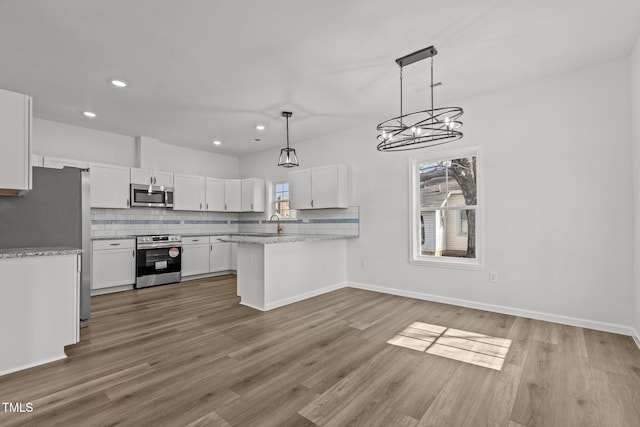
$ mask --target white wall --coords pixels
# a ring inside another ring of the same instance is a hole
[[[136,167],[138,163],[135,137],[122,135],[36,118],[33,122],[33,142],[32,153],[41,155]],[[224,178],[238,178],[239,158],[161,143],[157,143],[158,169],[191,174]]]
[[[158,157],[159,169],[189,174],[223,178],[239,178],[238,172],[239,168],[239,158],[228,156],[161,143],[160,142]]]
[[[387,117],[372,117],[368,125],[308,143],[293,143],[303,168],[342,160],[352,165],[354,203],[360,205],[360,238],[349,241],[348,258],[348,282],[431,295],[438,298],[467,300],[477,305],[499,306],[630,327],[633,322],[632,295],[632,207],[630,123],[629,60],[622,59],[519,87],[462,101],[465,137],[451,147],[481,146],[484,177],[485,267],[480,271],[409,265],[409,193],[408,158],[421,152],[382,153],[376,152],[375,125]],[[285,176],[286,172],[276,166],[277,149],[241,158],[240,173],[267,177]],[[488,283],[489,271],[498,272],[498,283]],[[397,112],[390,107],[389,117]]]
[[[103,163],[116,164],[132,167],[136,166],[136,159],[135,138],[128,136],[70,125],[37,118],[33,119],[33,140],[32,153],[41,155]]]
[[[640,36],[631,55],[631,63],[630,72],[631,76],[632,120],[632,143],[633,147],[632,166],[634,173],[633,187],[634,201],[634,276],[635,298],[634,302],[635,312],[635,326],[637,339],[640,340]]]

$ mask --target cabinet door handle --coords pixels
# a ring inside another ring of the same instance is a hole
[[[110,243],[110,246],[119,246],[122,244],[118,243]]]
[[[202,210],[202,203],[200,203],[200,210]]]
[[[210,253],[212,250],[212,245],[210,245]]]
[[[150,184],[153,184],[153,177],[150,177]]]
[[[206,210],[208,210],[208,203],[206,203]]]
[[[128,199],[127,198],[126,203],[127,207],[130,207],[130,200]]]
[[[197,242],[200,240],[198,239],[192,239],[192,242]]]
[[[135,258],[135,250],[136,249],[132,250],[132,257]]]
[[[314,207],[314,201],[312,198],[311,202],[311,206]]]
[[[251,204],[251,210],[255,209],[254,208],[254,204],[252,202]]]
[[[224,209],[225,210],[227,210],[227,205],[225,202]]]
[[[153,177],[153,183],[156,184],[157,184],[157,177]]]

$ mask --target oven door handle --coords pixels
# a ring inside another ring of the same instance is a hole
[[[176,244],[160,243],[156,243],[158,244],[151,243],[139,244],[137,247],[138,250],[151,249],[171,248],[175,247],[177,248],[181,248],[181,244],[182,243],[178,242]]]

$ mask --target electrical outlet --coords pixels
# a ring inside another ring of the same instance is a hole
[[[489,275],[489,281],[493,283],[496,283],[498,279],[498,273],[496,272],[490,272]]]

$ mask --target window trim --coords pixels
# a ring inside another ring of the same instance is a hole
[[[409,234],[409,263],[413,265],[435,267],[478,270],[483,269],[484,246],[484,201],[483,180],[482,151],[479,146],[470,146],[463,148],[435,151],[422,155],[409,158]],[[418,163],[463,157],[472,155],[476,156],[477,184],[476,224],[476,259],[421,255],[421,249],[419,203],[419,175],[417,171]]]
[[[467,227],[467,232],[463,231],[462,222],[463,224],[462,217],[462,213],[463,209],[462,209],[458,211],[457,212],[457,216],[456,220],[457,226],[457,235],[460,236],[464,236],[464,235],[468,236],[468,224]],[[477,168],[477,156],[476,158],[476,170]],[[467,225],[468,223],[468,218],[467,220]]]

